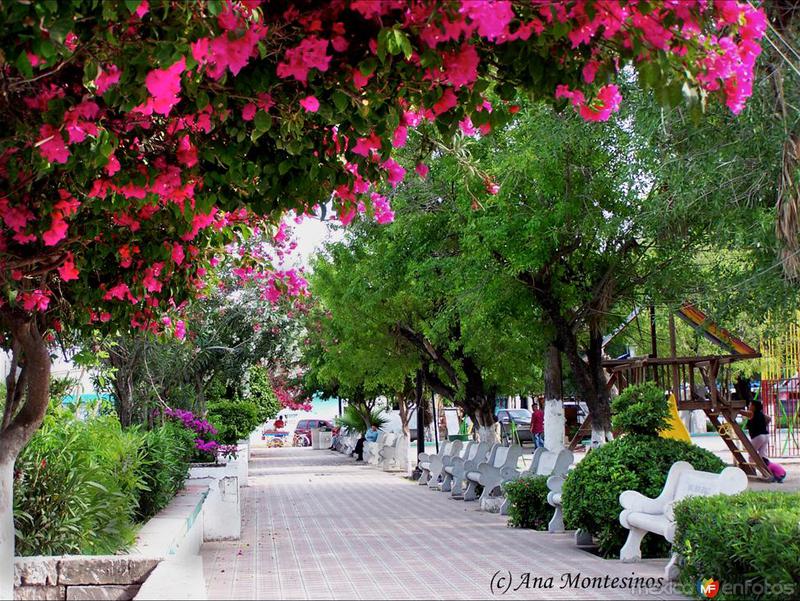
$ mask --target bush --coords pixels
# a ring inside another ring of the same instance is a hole
[[[21,453],[15,465],[14,517],[16,532],[16,550],[19,555],[98,554],[113,554],[128,547],[133,540],[137,522],[150,517],[167,504],[182,486],[188,471],[188,458],[194,448],[194,434],[177,424],[170,423],[146,433],[136,428],[123,430],[116,416],[110,415],[78,420],[73,413],[54,402],[41,427]]]
[[[675,513],[677,524],[675,548],[684,558],[680,579],[682,584],[700,598],[696,582],[711,577],[720,581],[720,591],[714,599],[757,599],[772,600],[798,598],[800,591],[800,494],[776,492],[746,492],[735,496],[691,497],[676,504]]]
[[[590,452],[569,474],[564,485],[562,499],[565,522],[569,528],[580,528],[597,537],[601,554],[606,557],[616,556],[627,535],[627,530],[619,524],[620,511],[619,496],[624,490],[634,490],[652,498],[660,494],[671,466],[675,461],[687,461],[699,470],[718,473],[725,467],[722,461],[711,452],[686,442],[652,436],[629,434],[606,444]],[[644,557],[667,556],[669,547],[662,537],[647,535],[643,541],[642,548]]]
[[[19,456],[15,466],[14,516],[16,533],[16,550],[20,555],[77,553],[94,554],[113,553],[131,544],[135,532],[134,515],[143,485],[141,478],[142,455],[136,433],[123,432],[116,417],[108,416],[80,422],[63,409],[46,416],[43,425]]]
[[[259,424],[262,424],[276,417],[281,409],[281,406],[273,390],[267,369],[261,366],[253,366],[249,372],[249,377],[248,394],[246,400],[253,403],[257,407]]]
[[[143,521],[154,515],[168,504],[169,502],[182,487],[187,476],[190,461],[195,450],[194,433],[176,422],[168,421],[162,426],[148,432],[143,436],[142,445],[144,453],[142,479],[144,487],[141,492],[136,513],[137,520]]]
[[[539,530],[547,530],[548,524],[553,515],[553,508],[547,501],[548,490],[547,483],[548,476],[532,476],[507,483],[502,487],[509,502],[509,526]]]
[[[224,445],[234,445],[240,440],[248,437],[253,430],[260,424],[258,409],[254,403],[246,401],[221,401],[209,405],[207,414],[208,420],[217,428],[217,441]]]
[[[614,430],[632,434],[654,435],[669,428],[670,407],[663,390],[651,382],[629,386],[612,402],[612,426]]]

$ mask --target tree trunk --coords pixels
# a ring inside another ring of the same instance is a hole
[[[544,442],[545,448],[551,451],[557,451],[564,447],[565,429],[565,417],[563,405],[561,385],[562,380],[560,352],[555,345],[550,344],[545,354],[544,369],[544,396],[545,400],[544,413]]]
[[[35,323],[22,320],[12,315],[4,315],[7,327],[13,338],[13,353],[11,370],[7,378],[7,390],[6,401],[0,434],[0,599],[13,599],[14,532],[13,519],[13,470],[17,456],[40,426],[46,412],[49,400],[50,360],[46,345]],[[21,366],[20,375],[17,379],[17,366]]]
[[[13,599],[14,547],[13,495],[13,481],[14,461],[6,461],[0,464],[0,599]]]

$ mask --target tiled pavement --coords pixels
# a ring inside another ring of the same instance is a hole
[[[286,448],[252,450],[248,488],[242,488],[242,541],[207,543],[202,549],[209,599],[481,599],[495,596],[517,599],[654,599],[677,598],[654,590],[562,587],[562,574],[583,577],[660,577],[664,561],[629,565],[605,560],[575,548],[571,535],[557,535],[507,528],[503,517],[475,510],[477,504],[451,500],[446,494],[431,491],[395,474],[389,474],[330,451]],[[509,571],[513,580],[509,591],[503,595]],[[537,587],[537,576],[544,587],[552,576],[552,588]],[[523,574],[529,572],[529,586],[524,585]]]

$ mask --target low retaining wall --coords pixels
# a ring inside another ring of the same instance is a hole
[[[159,558],[121,556],[55,556],[51,557],[24,557],[15,559],[15,599],[24,600],[50,599],[63,601],[96,599],[131,600],[137,595],[142,585],[159,563]]]
[[[205,581],[200,546],[206,541],[239,539],[241,529],[241,517],[239,487],[242,466],[235,462],[219,467],[192,467],[184,488],[166,507],[142,526],[128,555],[106,556],[87,556],[23,557],[15,559],[15,600],[49,599],[64,601],[98,599],[120,600],[181,599],[206,599]],[[246,449],[241,460],[246,463]]]

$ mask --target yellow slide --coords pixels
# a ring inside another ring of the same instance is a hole
[[[659,436],[666,438],[670,438],[687,442],[691,442],[690,436],[682,420],[680,419],[677,408],[677,403],[674,394],[670,394],[669,398],[670,412],[669,425],[668,429],[661,432]]]

